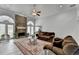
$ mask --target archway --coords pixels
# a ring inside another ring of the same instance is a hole
[[[29,35],[33,35],[34,31],[33,25],[34,27],[34,25],[32,21],[28,21],[27,24],[27,32]]]
[[[27,32],[29,35],[33,35],[34,33],[34,23],[32,21],[28,21],[27,24]],[[40,28],[41,31],[41,26],[35,26],[35,32],[38,32]]]
[[[0,16],[0,38],[1,40],[1,36],[5,35],[9,35],[11,39],[12,37],[13,39],[14,27],[14,20],[10,17],[5,15],[1,15],[3,16]]]

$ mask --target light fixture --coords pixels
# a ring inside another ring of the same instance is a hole
[[[41,11],[36,9],[36,5],[34,3],[32,13],[33,16],[40,16]]]

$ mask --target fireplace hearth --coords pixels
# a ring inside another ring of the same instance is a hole
[[[25,37],[26,35],[23,31],[22,33],[18,33],[18,37]]]

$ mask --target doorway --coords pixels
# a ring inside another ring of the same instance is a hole
[[[33,35],[34,33],[34,23],[32,21],[28,21],[27,24],[27,32],[29,35]],[[41,30],[41,26],[35,26],[35,32],[38,32],[39,30],[40,28]]]

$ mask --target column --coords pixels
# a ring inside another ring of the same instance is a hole
[[[35,32],[36,20],[35,15],[34,17],[34,34],[35,36]]]

